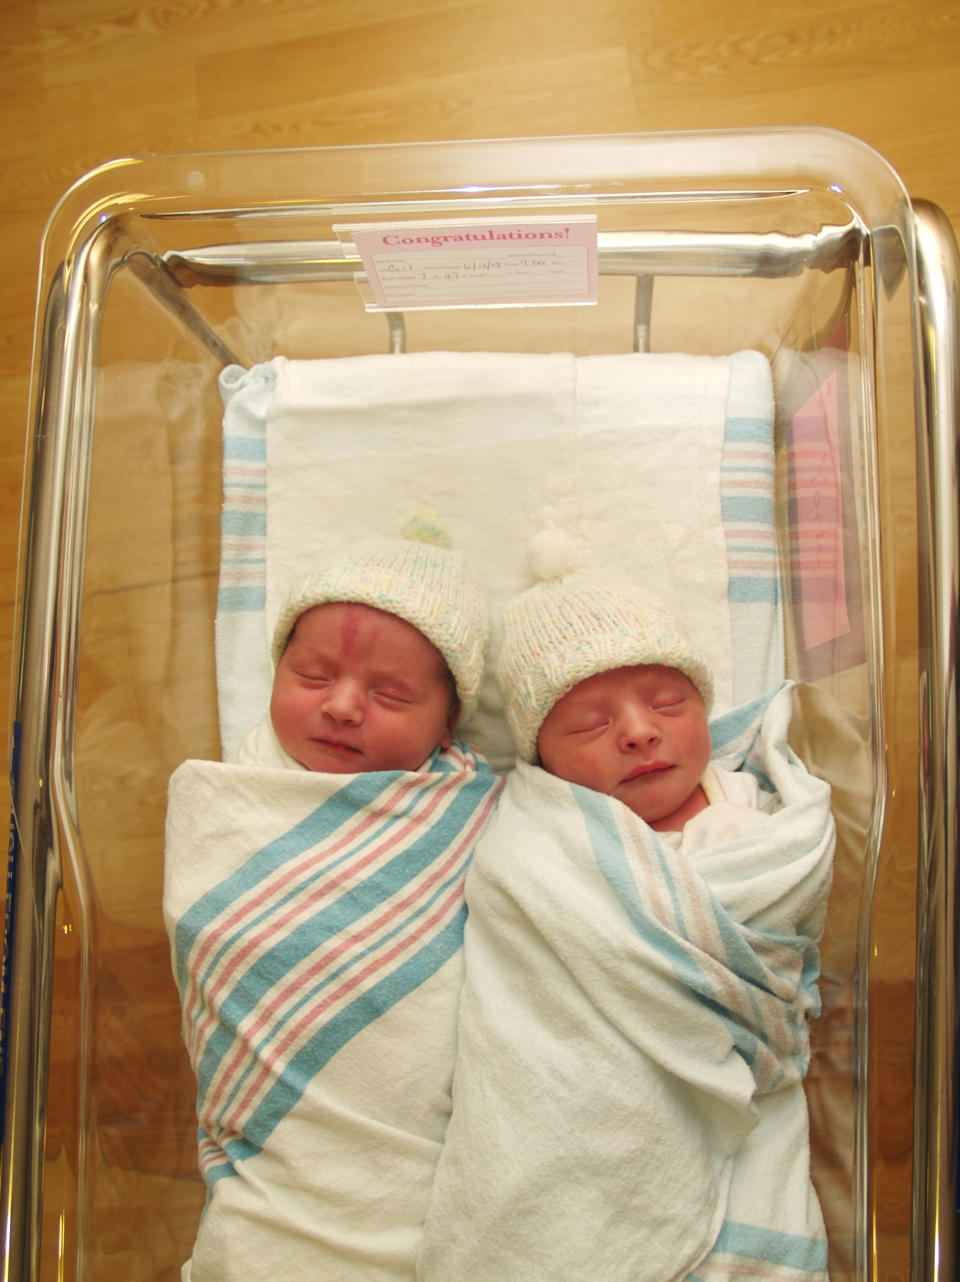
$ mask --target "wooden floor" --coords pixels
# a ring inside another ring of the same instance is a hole
[[[826,125],[865,139],[894,166],[912,194],[936,201],[960,229],[960,5],[937,0],[812,0],[795,5],[716,0],[479,0],[340,0],[150,0],[3,0],[0,75],[3,244],[10,250],[0,301],[0,709],[8,724],[8,674],[13,651],[20,482],[26,430],[38,252],[46,217],[63,191],[87,170],[112,158],[134,154],[529,135],[794,125]],[[910,1064],[902,1040],[889,1038],[894,1083],[885,1102],[888,1135],[909,1134]],[[0,804],[9,805],[6,778],[0,781]],[[909,1026],[909,1008],[890,1027]]]

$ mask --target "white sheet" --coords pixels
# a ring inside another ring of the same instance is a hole
[[[719,711],[773,688],[784,675],[773,502],[772,387],[769,365],[757,352],[717,358],[670,354],[594,356],[430,352],[314,361],[276,360],[248,371],[229,368],[220,379],[225,403],[224,562],[218,628],[218,675],[224,755],[229,755],[266,705],[270,674],[261,649],[288,588],[324,556],[348,542],[373,535],[396,536],[413,511],[422,506],[440,512],[456,545],[471,560],[489,593],[494,621],[504,600],[529,585],[524,551],[530,536],[554,521],[579,543],[585,570],[630,577],[685,628],[713,665]],[[479,714],[463,731],[499,770],[513,761],[493,679],[487,679]]]

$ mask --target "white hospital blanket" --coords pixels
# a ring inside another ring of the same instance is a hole
[[[455,744],[417,771],[342,775],[203,761],[186,761],[170,779],[163,908],[183,1012],[183,1033],[198,1083],[199,1156],[209,1195],[185,1279],[202,1282],[290,1277],[332,1282],[411,1280],[431,1179],[449,1113],[457,1005],[462,975],[463,883],[471,853],[502,784],[466,746]]]
[[[223,753],[226,758],[267,706],[270,682],[266,637],[288,588],[324,557],[359,538],[397,535],[413,511],[423,506],[442,514],[454,545],[473,563],[488,593],[495,620],[505,600],[529,586],[524,552],[530,537],[552,521],[572,535],[582,550],[585,571],[633,581],[681,625],[711,662],[719,710],[744,702],[777,685],[784,672],[774,500],[773,401],[770,364],[756,351],[715,358],[668,354],[593,356],[428,352],[312,361],[275,360],[248,370],[229,366],[220,377],[225,409],[221,576],[217,622],[218,689]],[[513,762],[499,694],[491,677],[483,689],[479,714],[462,732],[500,770]]]
[[[521,763],[511,775],[467,877],[468,922],[453,1110],[437,1171],[418,1275],[421,1282],[522,1278],[524,1282],[665,1282],[669,1279],[755,1276],[787,1282],[825,1278],[826,1242],[819,1206],[810,1184],[806,1110],[802,1084],[809,1057],[808,1018],[818,1010],[818,949],[830,883],[834,835],[827,785],[807,773],[785,745],[792,693],[786,686],[770,702],[731,712],[712,726],[719,764],[756,773],[766,812],[762,825],[692,858],[666,853],[656,834],[621,803]]]

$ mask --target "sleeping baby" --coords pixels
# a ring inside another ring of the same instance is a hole
[[[269,710],[230,763],[188,761],[174,773],[169,789],[164,906],[182,1007],[184,1036],[197,1081],[199,1159],[208,1197],[184,1282],[274,1277],[410,1281],[433,1172],[448,1117],[462,961],[464,872],[502,784],[469,745],[454,740],[455,725],[473,710],[482,673],[487,623],[484,596],[462,556],[442,546],[411,540],[378,540],[358,545],[311,574],[290,596],[275,627],[272,650],[275,673]]]
[[[527,655],[533,640],[520,634],[525,623],[542,624],[530,609],[515,605],[507,636],[514,649],[502,651],[501,662],[511,723],[523,760],[536,760],[550,774],[616,798],[654,829],[665,847],[690,852],[762,823],[756,777],[713,763],[708,713],[712,698],[712,682],[705,664],[666,618],[650,607],[621,602],[595,588],[570,586],[555,598],[552,626],[573,637],[583,624],[563,616],[575,610],[616,612],[610,633],[579,652],[556,688],[535,691],[539,706],[531,705]],[[556,700],[541,719],[543,702]]]
[[[437,1171],[417,1276],[426,1282],[479,1278],[634,1282],[762,1276],[766,1279],[826,1278],[826,1234],[809,1173],[808,1122],[802,1084],[809,1057],[808,1021],[818,1010],[816,944],[823,926],[834,842],[828,787],[808,774],[785,744],[792,700],[789,687],[707,724],[712,678],[681,632],[633,592],[569,573],[538,584],[506,606],[497,670],[519,759],[477,850],[467,880],[468,925],[452,1114]]]
[[[290,596],[276,625],[273,646],[274,672],[269,713],[242,743],[234,759],[239,763],[280,765],[326,773],[419,769],[435,751],[448,751],[465,702],[471,711],[481,670],[485,628],[480,591],[450,552],[423,544],[384,541],[353,550],[349,561],[323,569],[307,578]],[[441,583],[456,566],[459,582]],[[441,614],[444,591],[448,598],[446,615]]]

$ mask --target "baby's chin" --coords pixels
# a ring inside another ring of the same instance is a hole
[[[307,769],[316,772],[346,774],[360,773],[375,769],[367,762],[365,754],[361,750],[344,745],[330,744],[320,741],[311,741],[301,747],[299,751],[291,754]]]
[[[370,772],[373,768],[358,762],[349,763],[328,758],[323,760],[317,759],[299,762],[311,773],[333,774],[357,774]]]
[[[297,754],[290,753],[304,768],[316,773],[339,774],[352,774],[382,772],[407,772],[419,770],[430,757],[430,751],[417,756],[416,760],[406,755],[393,756],[389,754],[379,755],[375,752],[367,752],[341,745],[331,745],[313,740]]]

